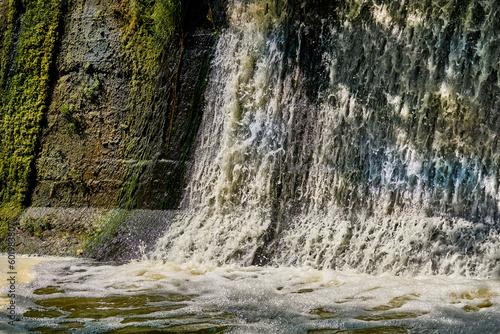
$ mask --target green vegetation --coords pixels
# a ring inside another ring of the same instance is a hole
[[[122,57],[129,64],[131,80],[128,107],[129,111],[122,127],[126,138],[123,145],[123,155],[138,162],[124,167],[124,185],[121,190],[119,207],[131,209],[136,207],[141,185],[150,173],[142,161],[151,159],[152,141],[158,138],[157,128],[151,126],[152,120],[157,118],[157,107],[155,99],[162,85],[158,82],[164,78],[160,75],[164,66],[171,58],[176,59],[182,56],[182,47],[179,55],[176,54],[180,43],[182,43],[181,20],[182,0],[123,0],[119,10],[122,16],[122,33],[125,49]],[[167,83],[168,87],[172,85],[172,81]],[[141,110],[140,115],[135,111]],[[170,81],[175,80],[171,76]]]
[[[83,246],[86,253],[93,252],[99,249],[100,245],[113,239],[117,235],[119,226],[130,216],[130,211],[126,210],[119,209],[117,210],[112,210],[107,213],[98,224],[96,230],[96,234],[88,238]]]
[[[75,113],[77,111],[77,107],[73,104],[70,103],[69,105],[64,103],[63,103],[60,108],[61,113],[63,116],[68,117]]]
[[[128,33],[134,35],[138,32],[141,36],[146,38],[145,44],[150,44],[156,46],[156,49],[161,48],[170,43],[178,33],[178,28],[180,24],[181,16],[181,0],[122,0],[122,9],[128,22]]]
[[[49,75],[54,56],[55,46],[58,36],[58,29],[61,17],[61,0],[9,0],[9,10],[1,58],[0,77],[0,235],[4,235],[8,222],[17,218],[26,202],[30,186],[30,181],[37,143],[40,131],[40,123],[47,104],[50,80]],[[25,9],[19,27],[16,26],[21,15],[20,9]]]
[[[78,109],[76,105],[71,103],[67,104],[66,103],[62,103],[60,107],[60,111],[62,115],[66,120],[68,123],[68,127],[74,131],[76,131],[81,127],[77,113]]]
[[[93,65],[91,63],[87,62],[86,63],[84,66],[84,71],[87,73],[92,73],[93,69]]]
[[[83,91],[84,94],[86,98],[92,101],[95,100],[96,96],[96,95],[93,89],[88,87],[85,87]]]
[[[41,237],[45,231],[51,230],[52,228],[51,224],[49,220],[45,218],[38,219],[28,218],[24,223],[23,229],[24,228],[29,231],[29,233],[33,236],[37,237]]]

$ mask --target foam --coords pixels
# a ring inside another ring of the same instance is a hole
[[[489,279],[470,279],[459,276],[396,276],[388,274],[369,275],[353,270],[318,270],[311,267],[240,267],[235,265],[213,266],[194,263],[160,263],[146,260],[133,262],[123,265],[97,265],[81,260],[67,262],[47,262],[37,267],[36,278],[26,285],[23,291],[28,299],[48,302],[62,298],[85,298],[100,298],[102,310],[106,310],[106,297],[138,298],[143,295],[160,296],[179,296],[166,303],[163,312],[157,301],[135,306],[122,305],[118,314],[91,321],[77,318],[73,321],[85,321],[87,331],[93,328],[115,329],[134,324],[133,319],[140,320],[140,316],[128,314],[129,310],[139,307],[148,307],[157,311],[146,312],[139,325],[167,326],[205,322],[228,327],[228,333],[302,333],[308,330],[325,328],[334,329],[362,328],[377,326],[395,326],[400,328],[419,329],[423,332],[434,330],[441,332],[460,328],[469,333],[480,333],[490,331],[500,324],[500,281]],[[55,285],[62,293],[53,292],[49,295],[34,294],[37,289]],[[27,319],[20,324],[32,326],[40,322],[36,319]],[[53,320],[52,326],[64,323],[62,318]],[[56,301],[51,307],[54,311],[59,306]],[[31,303],[25,303],[24,309],[33,307]],[[64,307],[61,300],[59,307]]]

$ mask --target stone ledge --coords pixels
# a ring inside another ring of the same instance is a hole
[[[16,237],[16,252],[20,254],[28,254],[62,256],[84,256],[106,261],[123,261],[140,258],[140,246],[147,251],[152,249],[156,240],[162,235],[176,211],[148,210],[135,210],[129,211],[117,209],[87,208],[72,208],[30,207],[23,212],[19,219]],[[0,248],[6,248],[2,241]]]

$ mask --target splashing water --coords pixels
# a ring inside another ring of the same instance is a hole
[[[16,310],[24,315],[17,325],[32,332],[47,333],[64,332],[89,333],[353,333],[494,333],[500,324],[500,285],[496,281],[458,277],[435,276],[397,277],[389,275],[370,276],[353,271],[318,270],[305,266],[299,268],[283,267],[240,267],[232,265],[217,267],[192,263],[179,264],[142,261],[119,265],[112,265],[76,259],[70,261],[47,262],[34,268],[36,279],[17,288],[21,297]]]
[[[229,7],[229,27],[221,32],[213,62],[211,83],[206,91],[206,104],[194,169],[184,202],[184,211],[164,234],[151,258],[167,261],[191,261],[220,265],[225,263],[311,266],[344,270],[352,268],[369,273],[452,274],[488,277],[497,275],[500,270],[498,208],[498,150],[487,150],[488,145],[496,146],[497,128],[486,125],[497,120],[491,94],[499,90],[498,79],[487,73],[498,73],[497,52],[492,49],[497,28],[493,18],[498,9],[489,2],[471,2],[461,11],[443,7],[434,1],[428,6],[413,2],[403,6],[391,3],[381,5],[371,2],[331,5],[289,1],[232,1]]]

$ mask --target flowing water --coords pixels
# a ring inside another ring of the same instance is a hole
[[[372,276],[354,271],[319,270],[309,267],[240,267],[232,265],[216,267],[198,264],[164,264],[142,261],[119,265],[104,264],[75,259],[71,261],[48,262],[36,267],[36,279],[18,288],[19,299],[18,312],[23,313],[23,319],[15,324],[31,332],[49,333],[315,333],[497,333],[500,325],[500,285],[498,281],[450,276],[402,276],[382,275]]]
[[[234,0],[227,2],[228,26],[220,30],[205,98],[204,116],[194,154],[194,165],[181,209],[154,248],[140,261],[117,265],[78,260],[46,263],[37,267],[35,280],[21,287],[22,328],[40,332],[115,333],[163,332],[290,333],[500,333],[500,275],[499,170],[500,42],[499,7],[496,1],[308,1]]]
[[[474,2],[446,7],[440,2],[348,2],[328,5],[321,1],[263,1],[232,1],[229,7],[229,27],[221,32],[214,59],[194,169],[184,202],[185,211],[166,232],[152,257],[166,261],[193,261],[213,264],[234,263],[238,264],[309,265],[319,268],[344,269],[354,268],[367,273],[458,274],[488,277],[500,271],[498,248],[500,244],[498,169],[500,161],[498,142],[498,116],[499,70],[500,31],[495,19],[500,10],[494,2]]]

